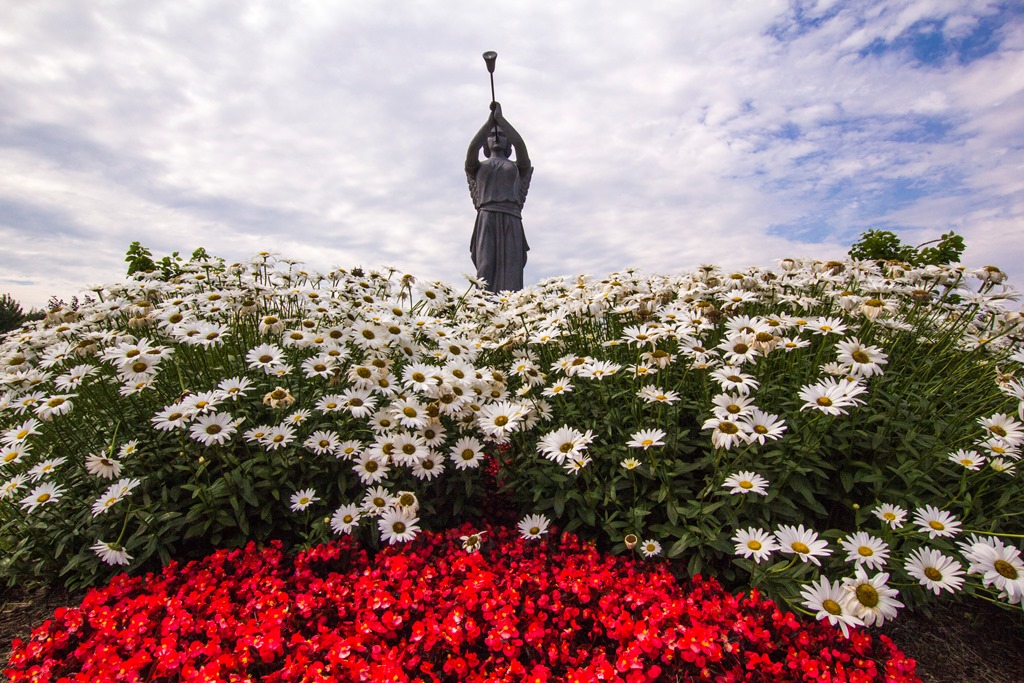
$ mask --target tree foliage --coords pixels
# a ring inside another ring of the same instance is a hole
[[[916,247],[904,244],[893,232],[885,230],[869,230],[862,234],[860,240],[851,247],[849,255],[852,259],[882,261],[900,261],[915,265],[945,265],[958,262],[961,255],[965,248],[963,238],[952,231],[942,234],[939,238],[922,243]]]
[[[23,309],[15,299],[5,292],[0,298],[0,334],[8,332],[20,326],[24,319]]]

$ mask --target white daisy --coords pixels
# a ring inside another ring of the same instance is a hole
[[[382,486],[376,486],[368,489],[362,501],[362,510],[367,514],[374,516],[378,516],[394,505],[396,498]]]
[[[230,441],[236,430],[236,424],[231,415],[224,413],[215,412],[197,416],[190,428],[190,434],[192,438],[206,446],[222,445]]]
[[[44,482],[33,489],[28,496],[23,499],[20,504],[28,513],[32,513],[38,507],[42,505],[55,503],[60,498],[63,493],[63,489],[50,482]]]
[[[985,461],[985,457],[972,450],[959,449],[948,456],[949,461],[961,466],[965,469],[971,471],[977,471],[982,467]]]
[[[670,405],[678,401],[680,397],[679,393],[672,391],[666,391],[658,387],[651,385],[646,385],[637,392],[637,396],[649,404],[658,403]]]
[[[861,343],[857,338],[853,337],[838,343],[834,346],[838,351],[837,360],[849,368],[850,374],[859,377],[869,377],[884,374],[881,366],[887,364],[887,355],[875,346],[868,346]]]
[[[359,506],[354,504],[343,505],[336,510],[332,516],[330,524],[335,533],[342,534],[349,534],[357,526],[361,516],[361,510]]]
[[[476,438],[465,436],[459,439],[451,448],[449,452],[449,457],[455,464],[456,469],[474,469],[479,467],[484,457],[483,446]]]
[[[373,484],[384,480],[390,472],[390,468],[385,457],[371,451],[365,451],[359,454],[352,468],[363,484]]]
[[[741,471],[726,478],[721,486],[728,488],[730,494],[745,494],[754,493],[762,495],[767,495],[767,489],[769,481],[757,473],[750,471]]]
[[[851,593],[851,598],[848,604],[852,613],[867,625],[883,625],[887,619],[891,620],[896,617],[898,608],[904,607],[903,603],[896,599],[898,591],[888,586],[887,582],[889,577],[889,573],[879,573],[869,578],[863,566],[858,564],[855,570],[855,577],[843,578],[843,588]]]
[[[291,510],[297,512],[303,511],[313,503],[320,500],[317,496],[314,489],[310,488],[298,491],[292,495],[290,499],[291,505]]]
[[[295,438],[295,430],[292,426],[285,424],[270,427],[260,439],[260,443],[268,450],[275,450],[289,445]]]
[[[648,558],[654,557],[661,554],[662,548],[660,544],[657,540],[650,539],[641,541],[640,545],[640,549],[643,555]]]
[[[840,540],[840,544],[847,552],[846,561],[866,566],[871,569],[880,569],[884,567],[889,557],[889,546],[882,540],[863,531],[859,531]]]
[[[653,447],[664,446],[665,432],[659,429],[647,429],[636,432],[631,435],[631,440],[626,443],[627,446],[633,448],[641,448],[645,451]]]
[[[338,437],[334,432],[327,430],[316,430],[302,443],[306,448],[318,455],[322,455],[335,452],[339,444]]]
[[[754,407],[749,413],[740,416],[738,421],[743,425],[748,441],[752,443],[756,441],[763,445],[769,439],[776,440],[781,438],[788,427],[779,416],[765,412]]]
[[[953,558],[944,555],[938,550],[927,548],[918,548],[908,555],[904,566],[907,573],[918,580],[921,585],[939,595],[943,589],[953,593],[961,589],[964,582],[964,572],[962,564]]]
[[[27,476],[23,474],[14,476],[0,487],[0,501],[11,496],[27,482]]]
[[[746,558],[753,558],[757,564],[763,560],[767,560],[771,553],[780,547],[775,537],[770,532],[753,527],[738,530],[732,538],[735,544],[735,553]]]
[[[712,445],[717,448],[729,449],[733,446],[747,442],[746,424],[737,421],[715,417],[707,420],[703,424],[702,429],[713,429],[711,437]]]
[[[411,469],[413,475],[417,478],[423,480],[430,480],[442,474],[445,468],[442,457],[435,453],[428,451],[424,455],[413,462]]]
[[[849,637],[849,628],[864,625],[860,619],[853,614],[849,606],[851,598],[850,592],[843,589],[838,582],[831,582],[822,574],[817,583],[813,582],[801,591],[801,595],[804,599],[803,605],[815,612],[817,620],[826,619],[834,626],[838,626],[845,637]]]
[[[31,418],[4,432],[0,441],[7,446],[11,446],[24,443],[29,436],[33,435],[37,435],[41,433],[37,428],[42,425],[38,420]]]
[[[100,540],[90,548],[100,557],[100,559],[108,565],[127,565],[133,558],[127,552],[124,547],[115,542],[110,543]]]
[[[487,531],[480,531],[465,536],[461,536],[460,539],[462,542],[462,548],[470,554],[479,550],[483,541],[483,536]]]
[[[334,451],[335,457],[342,460],[348,461],[360,455],[365,447],[363,443],[357,440],[347,440],[338,444]]]
[[[396,507],[384,512],[377,522],[381,536],[381,540],[393,545],[398,542],[407,542],[414,539],[420,529],[416,524],[419,520],[412,511],[405,508]]]
[[[979,418],[978,422],[993,436],[1003,441],[1010,446],[1020,446],[1024,441],[1024,425],[1016,420],[1005,414],[998,413],[987,418]]]
[[[795,554],[804,562],[811,562],[820,567],[819,557],[829,556],[833,551],[827,547],[827,541],[820,540],[817,533],[810,529],[806,529],[802,524],[797,527],[786,525],[781,525],[775,535],[780,547],[780,551],[786,554]]]
[[[51,473],[57,469],[62,464],[67,460],[63,457],[60,457],[52,459],[48,459],[37,464],[27,472],[32,482],[34,482]]]
[[[545,515],[526,515],[517,525],[520,535],[526,539],[536,539],[547,533],[550,521]]]
[[[233,377],[222,380],[218,386],[218,390],[223,398],[235,401],[239,398],[245,396],[248,390],[252,387],[252,383],[247,379],[240,377]]]
[[[907,511],[898,505],[890,504],[881,504],[873,510],[873,514],[881,520],[889,524],[891,528],[896,529],[902,527],[907,515]]]
[[[983,541],[975,544],[971,549],[971,564],[968,571],[973,574],[981,574],[984,585],[993,586],[1000,591],[1000,597],[1013,604],[1020,604],[1024,599],[1024,562],[1019,549],[1011,545],[1004,544],[1001,540],[996,538],[987,543]]]
[[[961,523],[950,513],[929,505],[923,508],[919,508],[915,511],[914,520],[922,533],[928,533],[930,540],[939,537],[951,537],[959,533]]]

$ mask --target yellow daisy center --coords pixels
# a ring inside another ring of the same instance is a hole
[[[939,531],[945,530],[945,525],[941,522],[937,520],[929,520],[928,525],[933,529]]]
[[[870,547],[863,545],[858,547],[857,551],[860,556],[865,557],[870,557],[874,555],[874,550]]]
[[[857,586],[855,593],[858,600],[861,604],[869,608],[872,608],[877,606],[879,602],[879,595],[876,589],[872,585],[864,583]]]
[[[1016,580],[1019,575],[1018,571],[1007,561],[1001,559],[994,562],[994,568],[1000,575],[1010,580]]]
[[[753,483],[748,480],[744,480],[739,482],[739,486],[744,489],[749,489],[753,488]]]
[[[763,546],[759,541],[751,539],[747,543],[747,547],[752,550],[756,551],[760,550]]]
[[[938,582],[942,580],[943,576],[941,572],[934,567],[926,567],[923,572],[926,577],[932,581]]]
[[[810,548],[802,542],[798,541],[791,544],[791,549],[795,552],[801,554],[805,554],[810,552]]]
[[[835,601],[830,599],[825,599],[822,604],[822,608],[831,615],[838,616],[842,614],[842,609],[840,605]]]

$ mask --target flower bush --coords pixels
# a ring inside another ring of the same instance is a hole
[[[916,681],[915,666],[887,638],[858,633],[847,639],[822,624],[806,627],[755,591],[742,598],[725,591],[711,578],[678,584],[664,564],[650,565],[601,553],[571,533],[525,542],[507,527],[465,527],[442,533],[425,532],[409,545],[386,548],[372,557],[348,537],[287,557],[279,543],[219,551],[200,561],[167,565],[159,575],[117,577],[106,588],[90,590],[79,608],[60,609],[25,642],[16,642],[6,674],[11,681],[324,681],[654,681],[659,680]]]
[[[266,253],[230,266],[199,251],[190,263],[169,263],[122,283],[100,287],[78,309],[53,309],[46,318],[8,336],[0,346],[0,549],[0,572],[10,583],[59,574],[69,585],[93,585],[123,568],[133,572],[253,541],[310,547],[340,533],[378,549],[502,509],[528,519],[523,536],[537,536],[551,520],[614,551],[672,558],[679,574],[709,573],[731,586],[752,584],[842,629],[884,623],[905,606],[944,592],[964,592],[1016,606],[1024,593],[1024,567],[1018,546],[1024,489],[1017,474],[1024,424],[1020,313],[1007,308],[1017,296],[998,269],[785,260],[777,268],[727,273],[711,265],[671,277],[626,271],[604,279],[559,277],[503,296],[416,279],[393,270],[312,272]],[[493,463],[505,503],[496,506],[484,463]]]

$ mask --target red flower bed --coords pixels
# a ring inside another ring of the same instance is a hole
[[[458,539],[472,531],[464,528],[443,533],[424,533],[411,544],[386,548],[371,559],[346,538],[289,557],[277,546],[218,552],[201,561],[167,567],[158,575],[117,577],[106,588],[91,590],[78,608],[60,609],[25,642],[16,641],[6,674],[13,683],[24,681],[618,681],[701,680],[916,681],[915,666],[884,635],[875,638],[858,629],[849,640],[825,624],[803,624],[756,593],[740,598],[723,590],[715,580],[697,578],[684,588],[660,565],[603,555],[571,534],[527,543],[506,528],[488,528],[481,552],[466,553]]]

